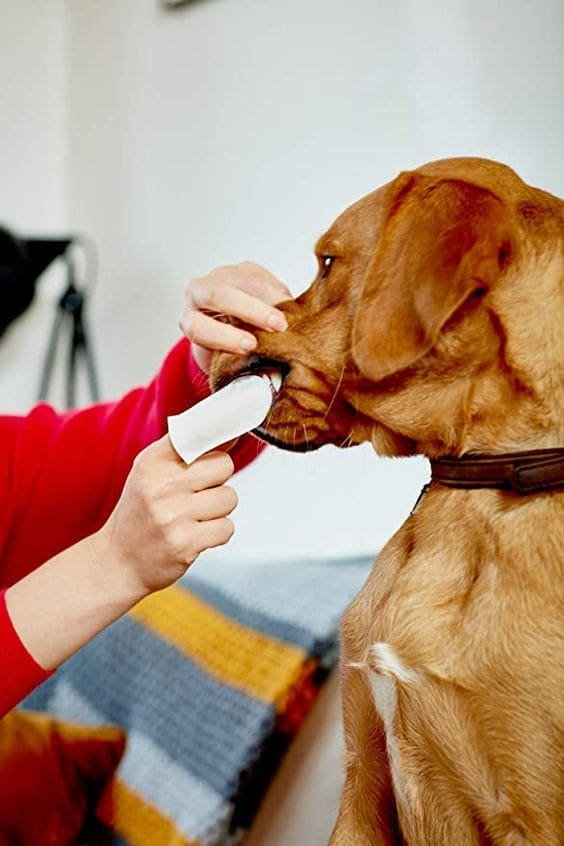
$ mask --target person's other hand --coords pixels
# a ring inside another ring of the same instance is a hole
[[[139,599],[147,594],[170,585],[180,577],[203,550],[225,544],[232,537],[234,526],[228,516],[237,506],[236,492],[225,484],[234,472],[233,461],[227,453],[217,451],[208,453],[186,466],[173,449],[169,437],[165,436],[142,451],[136,458],[116,507],[106,523],[93,539],[95,553],[106,577],[114,581],[117,591],[132,593]]]
[[[183,311],[180,320],[180,328],[191,341],[194,358],[201,369],[208,373],[214,350],[244,354],[251,352],[258,342],[252,333],[218,320],[222,316],[234,316],[252,326],[269,331],[284,331],[287,327],[286,317],[275,305],[293,297],[285,285],[262,266],[249,262],[236,265],[217,268],[204,277],[193,279],[187,286]]]

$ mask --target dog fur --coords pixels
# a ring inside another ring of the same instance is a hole
[[[564,256],[564,202],[523,182],[510,168],[494,162],[469,158],[438,161],[401,175],[347,209],[316,244],[320,271],[310,288],[296,300],[282,305],[290,326],[285,333],[259,333],[259,348],[252,359],[225,354],[216,356],[212,376],[217,383],[247,368],[281,361],[288,375],[260,434],[283,448],[304,450],[330,443],[346,446],[369,440],[380,455],[462,456],[471,453],[498,453],[564,446]],[[561,846],[564,841],[562,744],[564,689],[563,608],[564,493],[554,492],[526,496],[494,490],[455,490],[433,484],[412,514],[384,548],[368,580],[346,612],[342,627],[341,675],[346,749],[346,779],[331,846],[366,846],[407,843],[416,846],[471,846],[485,844]]]

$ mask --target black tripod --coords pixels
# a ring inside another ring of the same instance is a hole
[[[77,368],[79,361],[83,358],[91,396],[93,402],[100,401],[99,388],[93,356],[89,343],[85,320],[85,293],[77,287],[74,263],[68,249],[64,254],[67,270],[67,288],[59,300],[50,336],[39,388],[39,401],[45,401],[47,397],[52,378],[59,338],[63,335],[68,336],[68,349],[66,387],[65,395],[67,408],[75,408]]]

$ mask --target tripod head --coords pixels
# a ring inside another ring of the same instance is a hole
[[[4,227],[0,227],[0,338],[11,323],[29,307],[35,295],[37,280],[56,258],[65,254],[73,241],[73,237],[55,238],[20,238]]]
[[[63,257],[66,265],[66,288],[58,302],[40,379],[39,400],[46,400],[53,375],[58,344],[61,335],[67,337],[67,357],[66,404],[69,409],[75,405],[77,366],[79,360],[83,360],[93,402],[100,398],[93,356],[90,348],[85,319],[85,289],[77,283],[73,252],[70,248],[80,244],[84,248],[88,245],[84,238],[73,236],[54,238],[20,238],[5,228],[0,227],[0,338],[11,323],[27,309],[33,300],[38,279],[56,258]]]

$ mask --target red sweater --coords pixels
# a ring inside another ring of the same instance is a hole
[[[50,558],[100,528],[107,519],[118,499],[134,458],[139,451],[165,433],[167,415],[177,414],[209,394],[207,379],[190,356],[188,341],[183,340],[172,349],[155,379],[147,387],[133,390],[117,402],[98,405],[60,415],[47,405],[38,405],[25,417],[0,417],[0,590],[0,716],[16,704],[49,675],[34,660],[24,647],[13,627],[6,607],[4,590]],[[253,436],[244,436],[232,449],[236,470],[253,460],[262,448]]]

